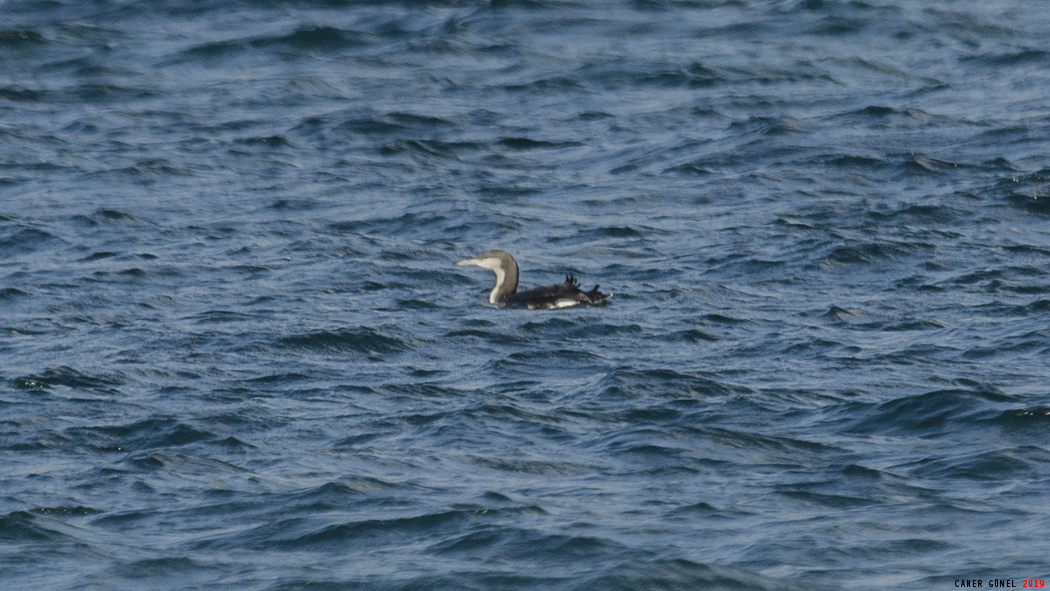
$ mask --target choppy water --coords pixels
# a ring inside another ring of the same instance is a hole
[[[1050,370],[1050,12],[1021,1],[324,2],[26,1],[0,2],[0,577],[4,589],[834,589],[953,588],[956,578],[1050,578]],[[485,301],[492,274],[451,263],[493,247],[516,254],[525,287],[559,281],[566,272],[616,295],[605,308],[552,311],[493,310]]]

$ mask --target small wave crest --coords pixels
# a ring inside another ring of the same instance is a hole
[[[334,352],[350,352],[371,355],[380,355],[398,353],[410,350],[414,345],[412,339],[399,335],[397,331],[386,329],[382,330],[366,327],[355,329],[345,329],[336,331],[320,330],[283,337],[277,341],[278,345],[284,348],[299,350]]]

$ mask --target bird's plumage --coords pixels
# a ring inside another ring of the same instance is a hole
[[[469,259],[457,261],[456,265],[473,265],[493,271],[496,276],[496,284],[490,293],[489,302],[495,305],[525,307],[531,309],[543,308],[553,309],[585,304],[596,305],[606,301],[608,296],[598,291],[598,286],[587,292],[582,291],[576,278],[568,274],[564,283],[545,286],[517,292],[519,272],[517,263],[509,253],[501,250],[493,250]]]

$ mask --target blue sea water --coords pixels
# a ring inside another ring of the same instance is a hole
[[[1030,2],[961,0],[365,1],[0,1],[0,578],[3,590],[584,589],[948,589],[961,579],[1050,579],[1050,36],[1050,13]],[[568,272],[615,295],[608,306],[548,311],[495,309],[486,302],[493,275],[452,262],[496,247],[520,261],[523,287],[559,282]]]

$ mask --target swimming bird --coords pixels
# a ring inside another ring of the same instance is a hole
[[[457,261],[456,265],[472,265],[493,271],[496,276],[496,283],[489,296],[489,302],[494,305],[549,309],[554,309],[586,304],[596,305],[607,301],[609,296],[598,291],[598,286],[587,292],[581,291],[576,278],[568,274],[564,283],[535,288],[518,293],[517,289],[519,275],[518,266],[514,258],[507,252],[500,250],[491,250],[483,253],[473,258]]]

